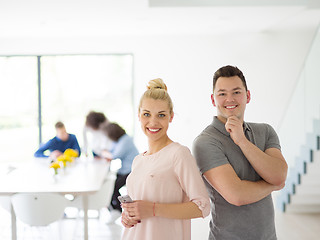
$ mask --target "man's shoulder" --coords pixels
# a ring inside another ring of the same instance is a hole
[[[51,143],[56,142],[58,141],[58,137],[56,136],[52,138],[45,143],[47,144]]]
[[[200,137],[208,137],[213,136],[217,133],[217,129],[215,128],[213,124],[211,124],[209,125],[203,129],[201,133],[197,136]]]
[[[76,138],[75,134],[70,134],[69,132],[69,137],[74,138]]]
[[[220,136],[219,138],[220,132],[211,124],[205,128],[194,140],[193,142],[193,146],[206,145],[206,144],[219,143],[220,141],[219,142]]]
[[[202,132],[196,137],[199,138],[219,138],[220,135],[222,130],[221,131],[221,127],[217,126],[218,125],[214,122],[213,122],[210,124],[202,130]]]
[[[245,123],[249,125],[249,126],[258,128],[270,126],[270,125],[266,123],[252,122],[247,122]]]
[[[77,141],[77,139],[76,135],[72,134],[69,133],[69,137],[68,141]]]
[[[270,130],[273,130],[273,128],[270,124],[266,123],[249,122],[248,122],[245,123],[249,126],[249,128],[253,130],[253,131],[257,131],[262,132],[260,131],[266,132]]]

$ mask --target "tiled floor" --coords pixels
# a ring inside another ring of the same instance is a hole
[[[276,212],[276,224],[277,230],[278,240],[320,240],[320,213],[309,214],[301,213],[284,213]]]
[[[299,240],[303,239],[310,240],[319,240],[320,232],[320,214],[293,214],[276,212],[276,224],[278,240]],[[74,219],[64,219],[59,222],[54,223],[46,227],[30,227],[17,220],[17,228],[18,240],[83,240],[83,223],[82,218],[76,218]],[[100,218],[89,218],[89,240],[120,240],[123,227],[121,226],[120,219],[117,220],[115,224],[107,225],[105,223],[108,213],[104,212]],[[11,240],[11,229],[10,214],[5,210],[0,207],[0,240]],[[207,240],[208,221],[200,219],[198,222],[193,222],[193,226],[197,227],[192,228],[193,234],[193,240]]]
[[[64,219],[58,222],[53,223],[48,226],[44,227],[31,227],[17,220],[17,236],[18,240],[82,240],[84,235],[83,230],[83,220],[80,216],[80,218]],[[107,216],[106,215],[99,218],[89,218],[89,240],[120,240],[123,227],[122,226],[119,219],[113,224],[105,224]],[[0,240],[11,240],[11,229],[10,214],[6,211],[0,207]]]

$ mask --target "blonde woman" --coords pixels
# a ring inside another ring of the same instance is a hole
[[[122,223],[125,227],[122,240],[164,240],[186,240],[191,239],[191,219],[208,216],[210,209],[210,205],[207,191],[204,184],[195,161],[188,148],[173,141],[168,137],[167,132],[169,125],[173,119],[173,105],[165,84],[161,79],[155,79],[150,81],[146,91],[141,98],[138,112],[142,130],[148,139],[148,150],[139,155],[134,159],[131,172],[127,179],[127,187],[129,196],[135,201],[132,203],[126,203],[122,204],[123,211],[122,216]]]

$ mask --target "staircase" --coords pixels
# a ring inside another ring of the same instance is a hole
[[[313,132],[307,134],[307,140],[305,145],[301,147],[299,156],[295,160],[295,167],[289,169],[285,188],[281,190],[277,197],[276,205],[284,212],[301,213],[320,213],[320,120],[313,120]]]
[[[318,150],[313,152],[313,162],[308,163],[306,166],[306,174],[302,175],[300,180],[300,184],[295,186],[295,193],[291,195],[289,204],[287,204],[285,211],[288,212],[311,213],[316,213],[314,212],[320,213],[320,151]]]

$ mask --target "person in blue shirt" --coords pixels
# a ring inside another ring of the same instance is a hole
[[[77,151],[79,156],[81,152],[80,149],[76,136],[72,134],[67,133],[65,126],[62,122],[57,122],[55,125],[56,132],[56,136],[44,144],[40,146],[40,148],[34,153],[34,157],[49,157],[53,159],[55,159],[59,156],[63,154],[63,152],[67,149],[73,149]],[[51,154],[48,155],[44,153],[48,150],[49,150]]]
[[[113,194],[109,209],[111,215],[108,223],[114,222],[117,218],[121,216],[122,208],[121,210],[121,205],[118,199],[120,195],[119,189],[125,185],[127,177],[131,171],[131,167],[133,160],[139,153],[134,143],[132,138],[128,135],[127,135],[125,130],[120,126],[116,123],[111,123],[101,128],[107,136],[109,138],[113,141],[110,152],[105,150],[102,155],[104,158],[110,161],[114,159],[121,159],[121,167],[118,171]]]

